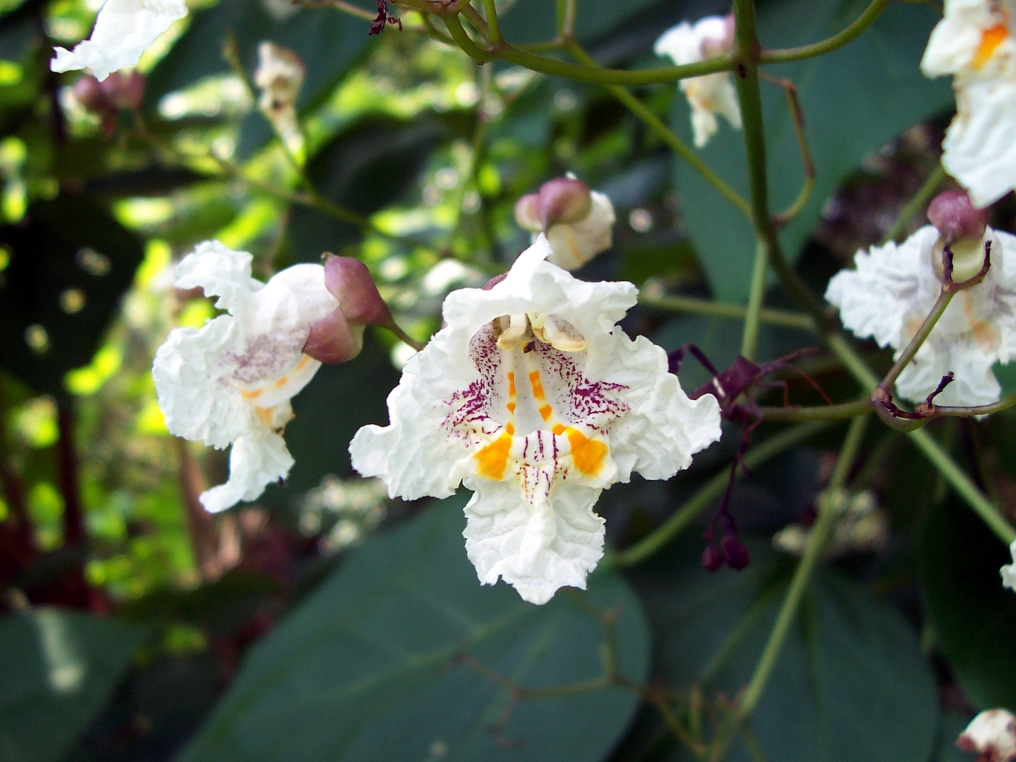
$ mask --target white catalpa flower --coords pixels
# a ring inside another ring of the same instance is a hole
[[[516,203],[515,214],[517,224],[533,233],[533,241],[541,232],[546,235],[552,250],[548,261],[567,270],[575,270],[612,245],[612,228],[616,218],[612,203],[605,194],[590,190],[587,185],[570,174],[566,177],[554,179],[544,184],[537,193],[524,196]]]
[[[265,284],[251,278],[251,254],[233,251],[216,241],[202,243],[176,267],[176,287],[186,289],[203,288],[206,294],[218,296],[216,307],[230,313],[212,319],[201,328],[174,329],[156,355],[152,373],[167,426],[172,434],[221,449],[232,444],[229,481],[202,494],[200,500],[210,512],[222,511],[240,501],[257,499],[266,485],[285,477],[294,463],[279,432],[293,416],[289,400],[308,383],[322,363],[303,352],[313,326],[338,310],[339,302],[326,287],[325,268],[316,264],[299,264],[279,272]]]
[[[631,283],[586,283],[546,261],[552,250],[543,236],[517,259],[507,276],[483,289],[462,289],[449,294],[443,305],[444,328],[406,365],[400,384],[388,399],[390,426],[364,426],[349,446],[354,466],[362,475],[381,477],[392,495],[410,499],[451,496],[462,482],[475,493],[467,505],[466,550],[483,584],[494,584],[499,577],[513,585],[527,602],[546,603],[561,586],[585,587],[586,577],[603,555],[604,521],[592,511],[601,491],[617,482],[627,482],[635,470],[650,479],[667,479],[690,464],[692,455],[720,438],[720,413],[714,396],[691,401],[668,369],[666,353],[642,336],[632,342],[616,324],[636,302],[637,290]]]
[[[1010,547],[1010,551],[1013,558],[1013,563],[1002,567],[1000,571],[1003,582],[1003,586],[1016,591],[1016,541],[1014,541]]]
[[[51,68],[55,73],[88,68],[100,82],[115,71],[136,66],[142,54],[177,20],[187,15],[185,0],[107,0],[99,11],[91,37],[81,42],[71,51],[59,47],[55,48],[56,56],[51,62]]]
[[[692,110],[691,116],[695,147],[703,148],[718,128],[717,114],[724,115],[734,128],[740,129],[742,125],[740,109],[734,85],[728,72],[724,71],[680,80],[680,86],[688,100]],[[658,56],[668,56],[678,65],[696,63],[728,53],[733,45],[733,17],[709,16],[701,19],[693,25],[686,21],[668,30],[655,42],[654,51]]]
[[[944,18],[933,31],[921,63],[923,72],[930,77],[953,75],[953,85],[957,98],[957,115],[948,129],[943,145],[943,165],[968,191],[976,206],[985,207],[1016,187],[1016,42],[1013,25],[1016,21],[1016,2],[1012,0],[946,0]]]
[[[944,375],[952,370],[956,378],[935,400],[936,404],[970,406],[989,404],[999,399],[1001,388],[991,369],[996,362],[1007,363],[1016,357],[1016,236],[986,228],[983,241],[991,243],[990,269],[981,282],[957,293],[912,362],[903,371],[896,382],[899,393],[910,402],[919,403],[935,390]],[[855,254],[856,269],[841,271],[830,281],[825,298],[839,309],[843,325],[859,337],[873,337],[881,347],[892,346],[898,356],[916,333],[938,297],[942,286],[933,263],[939,232],[931,225],[921,228],[899,245],[892,243]]]
[[[957,740],[957,745],[960,749],[979,753],[976,762],[1016,762],[1016,716],[1004,709],[993,709],[980,712],[969,724]]]

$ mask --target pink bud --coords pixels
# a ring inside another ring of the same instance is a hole
[[[576,179],[568,178],[557,178],[546,183],[540,188],[536,210],[544,231],[557,224],[568,224],[582,221],[588,216],[592,208],[592,201],[590,189],[586,184]]]
[[[340,307],[313,325],[303,349],[304,353],[323,363],[335,364],[345,362],[357,356],[362,348],[363,326],[350,326]]]
[[[974,207],[967,193],[959,189],[939,194],[931,203],[928,209],[928,217],[932,224],[937,228],[944,243],[951,244],[956,241],[967,240],[981,241],[988,223],[987,211]]]
[[[74,86],[74,95],[78,102],[88,111],[99,114],[108,114],[114,108],[100,82],[94,76],[86,75],[78,79]]]
[[[145,77],[137,71],[132,71],[128,73],[113,72],[100,85],[110,102],[118,109],[136,109],[140,107],[144,94],[146,82]]]
[[[394,321],[387,305],[381,297],[366,265],[357,259],[326,254],[324,263],[326,287],[339,302],[341,313],[350,324],[362,326],[369,325],[391,328],[394,326]]]
[[[727,565],[734,570],[740,570],[746,568],[750,562],[750,556],[749,552],[736,535],[728,532],[723,538],[721,542],[721,546],[726,559]]]

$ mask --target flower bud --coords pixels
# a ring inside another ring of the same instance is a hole
[[[134,110],[140,107],[144,96],[146,81],[144,76],[136,71],[125,72],[112,72],[100,85],[110,103],[117,109],[127,109]]]
[[[534,233],[546,233],[553,252],[548,261],[568,270],[577,269],[594,256],[610,247],[612,240],[612,226],[615,220],[613,207],[608,197],[601,193],[591,191],[588,185],[571,176],[547,181],[537,193],[524,196],[517,202],[515,210],[516,220],[520,226]]]
[[[591,191],[585,183],[573,178],[557,178],[544,184],[539,191],[537,209],[541,221],[545,230],[555,225],[581,222],[587,217],[592,209]]]
[[[973,751],[978,753],[977,762],[1016,762],[1016,716],[1003,709],[995,709],[981,712],[971,722],[957,740],[956,746],[965,751]]]
[[[89,74],[78,79],[73,88],[75,98],[87,111],[99,114],[108,114],[111,105],[102,85],[96,78]]]
[[[322,362],[335,364],[347,361],[358,355],[362,347],[364,327],[370,325],[394,329],[395,324],[389,308],[380,295],[366,265],[355,258],[339,257],[329,253],[325,255],[324,269],[326,289],[340,302],[338,308],[313,326],[304,348],[305,353]]]
[[[930,204],[927,214],[930,221],[938,230],[942,239],[948,244],[967,239],[980,241],[988,224],[988,216],[986,210],[975,208],[966,192],[961,190],[941,192]]]
[[[701,48],[702,55],[705,59],[717,57],[729,53],[733,46],[735,37],[735,20],[732,12],[724,17],[726,33],[723,39],[716,39],[708,38],[703,40]]]
[[[734,532],[728,531],[722,539],[721,544],[722,550],[725,557],[727,565],[732,569],[739,570],[746,568],[750,562],[750,556],[749,552]]]

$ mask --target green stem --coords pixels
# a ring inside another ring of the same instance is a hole
[[[742,721],[752,713],[765,690],[797,612],[802,597],[835,526],[838,515],[836,508],[838,492],[842,489],[862,441],[868,417],[862,416],[853,420],[849,428],[828,487],[818,506],[819,510],[818,517],[812,529],[805,552],[797,567],[773,628],[753,675],[738,703],[737,717]]]
[[[740,320],[744,320],[747,314],[746,306],[723,303],[694,297],[667,295],[658,296],[649,294],[643,289],[639,295],[639,303],[650,308]],[[788,311],[762,308],[759,312],[759,319],[764,323],[806,331],[813,331],[815,327],[813,319],[805,314]]]
[[[905,368],[911,362],[925,342],[951,301],[956,292],[943,289],[925,320],[920,327],[885,377],[879,384],[879,388],[891,392],[896,380]]]
[[[723,469],[704,485],[656,530],[630,547],[612,556],[610,563],[621,568],[637,565],[664,547],[705,509],[722,496],[729,480],[729,470]],[[805,441],[829,426],[829,422],[808,422],[789,428],[749,449],[744,460],[749,470],[754,469],[781,452]]]
[[[1006,544],[1010,544],[1016,536],[1016,530],[931,436],[923,430],[909,431],[907,435],[929,460],[937,467],[940,474],[999,538]],[[835,334],[827,337],[828,346],[861,385],[870,393],[878,385],[879,380],[841,335]]]
[[[488,38],[491,44],[499,44],[502,40],[496,6],[496,0],[483,0],[484,4],[485,19],[488,26]]]
[[[676,135],[647,107],[624,87],[607,85],[607,90],[676,153],[680,156],[724,197],[750,219],[751,208],[747,201],[724,181],[689,147]],[[569,40],[565,44],[570,54],[577,60],[587,64],[590,68],[598,67],[597,62],[574,41]]]
[[[741,356],[754,362],[757,354],[760,320],[760,316],[766,284],[768,255],[767,246],[760,240],[757,244],[750,293],[745,318],[742,340]]]
[[[902,208],[892,226],[886,233],[881,242],[883,246],[892,241],[896,241],[903,237],[911,220],[924,209],[947,176],[945,168],[940,162],[929,175],[915,194]]]
[[[762,419],[767,422],[833,421],[843,420],[867,413],[872,411],[872,403],[870,397],[866,396],[857,401],[833,405],[806,407],[764,407],[760,408]]]
[[[850,42],[857,37],[872,24],[892,0],[872,0],[869,6],[852,24],[837,34],[820,42],[795,48],[766,51],[761,52],[760,63],[781,63],[811,58],[828,53]]]

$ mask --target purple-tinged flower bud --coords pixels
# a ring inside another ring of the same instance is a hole
[[[100,85],[110,103],[117,109],[129,109],[134,110],[139,108],[143,100],[146,83],[145,76],[134,70],[126,73],[122,72],[113,72]]]
[[[988,223],[987,210],[975,208],[965,190],[954,190],[941,193],[930,204],[927,214],[930,221],[937,228],[944,243],[948,245],[961,240],[975,240],[979,242],[983,236]]]
[[[961,190],[941,193],[932,202],[928,210],[928,218],[940,233],[932,254],[934,268],[940,280],[945,281],[946,257],[951,258],[952,272],[952,281],[958,283],[974,278],[983,268],[987,244],[994,241],[994,233],[987,227],[988,217],[986,210],[975,208],[966,192]]]
[[[326,289],[339,301],[339,308],[315,324],[304,347],[304,351],[313,358],[325,363],[339,363],[354,358],[361,351],[364,326],[377,326],[398,331],[388,306],[381,297],[366,265],[355,258],[339,257],[329,253],[325,255],[324,269]]]
[[[704,549],[701,560],[701,566],[706,570],[714,572],[722,567],[726,559],[722,550],[714,545],[710,544]]]
[[[391,327],[394,323],[390,310],[380,295],[368,268],[362,261],[349,257],[340,257],[329,253],[325,255],[325,286],[338,299],[343,316],[352,324],[379,326],[387,328]]]
[[[538,193],[537,212],[544,230],[558,224],[568,224],[580,222],[587,217],[592,209],[592,198],[589,186],[576,178],[556,178],[544,184]]]
[[[538,210],[539,198],[538,194],[528,194],[521,197],[516,204],[515,209],[515,215],[516,221],[521,227],[535,233],[543,232],[543,227]]]
[[[108,114],[112,106],[102,84],[94,77],[89,74],[78,79],[73,88],[74,95],[77,100],[87,111],[102,115]]]

